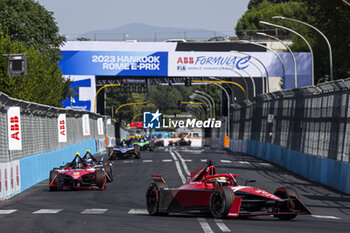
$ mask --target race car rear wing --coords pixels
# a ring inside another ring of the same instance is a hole
[[[161,183],[166,187],[168,187],[167,183],[165,181],[161,175],[152,175],[152,179],[154,183]]]

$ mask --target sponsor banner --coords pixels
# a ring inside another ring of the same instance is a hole
[[[21,191],[20,171],[19,160],[18,160],[6,163],[0,163],[0,200],[9,198],[13,196],[15,194]]]
[[[102,118],[98,118],[97,121],[98,131],[98,135],[103,135],[104,134],[104,130],[103,119]]]
[[[94,110],[95,97],[96,91],[96,87],[95,76],[83,75],[64,75],[66,76],[63,76],[73,82],[69,86],[72,91],[73,89],[74,96],[68,99],[63,100],[62,103],[63,107],[75,110],[89,111],[93,112]]]
[[[168,66],[168,52],[151,52],[119,51],[62,51],[62,58],[59,64],[64,75],[91,75],[124,76],[167,76]]]
[[[83,135],[85,136],[89,136],[90,134],[90,129],[89,114],[84,114],[82,117],[82,123]]]
[[[67,127],[66,120],[66,114],[59,114],[58,119],[58,141],[61,142],[67,142],[67,129],[66,125]]]
[[[106,139],[97,139],[96,142],[96,153],[102,152],[106,151]]]
[[[8,136],[9,146],[9,150],[22,150],[22,145],[21,128],[20,111],[20,107],[9,107],[7,112],[8,120]]]
[[[105,41],[82,41],[84,42],[78,41],[67,41],[60,47],[61,51],[119,51],[117,52],[124,51],[136,51],[134,52],[143,51],[152,51],[150,52],[159,51],[175,51],[178,43],[171,43],[149,42],[141,42],[133,43],[135,42]]]
[[[265,68],[266,68],[269,77],[283,77],[283,67],[279,59],[274,53],[268,52],[249,52],[249,55],[236,52],[169,52],[168,61],[168,76],[187,77],[249,77],[250,74],[253,77],[261,77],[261,74],[266,75]],[[296,58],[298,81],[298,87],[311,85],[311,58],[310,53],[294,53]],[[283,62],[286,76],[285,85],[285,89],[294,88],[294,64],[290,54],[288,53],[279,53]]]

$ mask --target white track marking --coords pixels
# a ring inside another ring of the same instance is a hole
[[[191,174],[190,173],[190,172],[185,162],[186,162],[182,157],[176,150],[175,153],[177,156],[178,156],[182,163],[184,169],[187,175]]]
[[[192,162],[192,159],[184,159],[184,162]]]
[[[41,210],[36,210],[38,211],[33,212],[33,214],[55,214],[63,210],[61,209],[39,209]]]
[[[128,213],[129,214],[149,214],[147,210],[145,209],[130,209]]]
[[[260,165],[265,166],[271,166],[271,164],[267,163],[259,163]]]
[[[201,159],[201,162],[207,162],[209,160],[205,159]]]
[[[144,163],[148,163],[153,162],[153,160],[143,160]]]
[[[311,215],[311,216],[316,218],[331,219],[341,219],[341,218],[333,216],[329,216],[317,215]]]
[[[184,184],[186,181],[186,179],[181,169],[180,164],[174,153],[171,151],[169,151],[173,158],[175,162],[177,170],[182,181]]]
[[[17,209],[10,209],[6,210],[0,210],[0,215],[10,214],[17,211]]]
[[[179,162],[175,155],[176,154],[178,156],[182,163],[184,169],[188,176],[190,173],[184,159],[182,157],[179,153],[175,151],[175,154],[171,151],[170,152],[170,153],[175,161],[178,172],[184,184],[186,181],[181,169],[180,166]],[[210,226],[206,220],[205,218],[197,218],[197,219],[201,226],[204,232],[205,233],[214,233]],[[222,222],[221,226],[222,228],[224,224]],[[226,229],[230,230],[226,227],[226,225],[225,224]]]
[[[244,161],[237,161],[241,164],[250,164],[250,162]]]
[[[161,161],[165,162],[172,162],[174,160],[168,159],[165,159]]]
[[[219,160],[223,163],[232,163],[232,161],[228,160]]]
[[[213,231],[208,223],[205,218],[197,218],[197,219],[200,224],[202,228],[205,233],[214,233],[214,231]]]
[[[85,210],[80,213],[83,214],[102,214],[106,212],[108,210],[106,209],[85,209]]]
[[[218,226],[221,230],[221,231],[226,232],[231,232],[231,231],[224,223],[222,219],[215,219],[215,221]]]
[[[123,163],[134,163],[134,161],[123,161]]]

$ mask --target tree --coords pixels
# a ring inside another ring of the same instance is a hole
[[[259,24],[260,20],[271,22],[290,28],[298,32],[306,38],[313,48],[315,61],[315,82],[326,79],[329,73],[329,63],[328,48],[323,38],[317,32],[310,28],[294,22],[279,20],[273,20],[272,17],[278,15],[296,19],[306,22],[316,27],[323,32],[330,41],[333,51],[333,57],[334,65],[333,69],[335,79],[350,77],[350,59],[348,55],[350,52],[350,8],[340,0],[331,1],[325,0],[313,0],[291,1],[284,3],[273,3],[266,0],[250,8],[241,18],[236,25],[237,36],[244,37],[244,30],[252,29],[257,30],[272,29],[272,27]],[[293,39],[292,51],[310,52],[304,41],[295,35],[283,30],[278,30],[278,37],[286,35]]]
[[[25,53],[27,57],[28,67],[28,76],[11,77],[7,77],[7,59],[3,57],[0,60],[0,90],[12,97],[43,104],[54,106],[61,107],[61,100],[67,97],[67,93],[69,93],[69,87],[70,81],[65,80],[62,76],[62,74],[58,67],[58,62],[53,62],[48,55],[41,53],[38,49],[33,46],[28,47],[24,42],[18,41],[11,41],[10,36],[3,34],[5,33],[0,32],[0,54],[21,53]]]
[[[350,6],[346,4],[341,0],[335,0],[331,1],[325,0],[304,0],[307,5],[307,13],[315,17],[310,17],[308,23],[314,26],[324,33],[330,42],[333,51],[333,70],[335,79],[347,78],[350,77]],[[312,34],[309,34],[314,41],[312,45],[315,55],[315,63],[317,64],[317,68],[321,71],[319,73],[324,79],[324,74],[329,74],[329,61],[328,48],[324,39],[316,32],[312,30]]]
[[[38,49],[52,59],[52,60],[57,61],[60,57],[59,53],[56,52],[65,40],[65,37],[58,35],[58,28],[54,20],[52,12],[48,12],[45,8],[38,3],[32,0],[0,0],[0,22],[1,26],[0,30],[9,35],[12,41],[15,40],[21,41],[28,47],[32,46]]]
[[[249,4],[248,5],[248,9],[250,9],[258,5],[264,1],[266,0],[264,0],[250,0]],[[301,1],[299,0],[267,0],[268,1],[272,3],[286,3],[292,1]]]

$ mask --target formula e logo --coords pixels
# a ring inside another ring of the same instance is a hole
[[[144,112],[144,116],[143,118],[144,124],[144,128],[160,128],[161,126],[161,118],[160,120],[161,112],[160,114],[158,109],[156,112]]]

